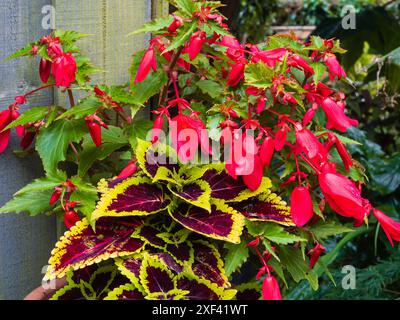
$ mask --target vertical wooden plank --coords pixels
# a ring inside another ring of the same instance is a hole
[[[83,53],[89,55],[95,65],[105,71],[94,77],[94,81],[109,84],[122,84],[128,81],[128,71],[131,61],[131,54],[143,48],[149,35],[140,35],[127,37],[128,34],[138,28],[151,17],[151,1],[147,0],[88,0],[84,1],[78,0],[53,0],[56,11],[56,24],[57,28],[62,29],[74,30],[94,35],[79,42],[82,49]]]
[[[47,264],[49,254],[56,238],[55,231],[55,218],[44,216],[30,218],[25,215],[0,214],[0,299],[20,299],[40,284],[42,276],[42,267]],[[1,0],[0,5],[0,61],[29,42],[34,40],[46,33],[42,28],[42,7],[49,4],[51,0]],[[15,96],[40,86],[40,81],[37,74],[38,62],[30,59],[19,59],[0,64],[0,110],[7,108],[13,101]],[[40,163],[37,158],[18,159],[10,150],[0,155],[0,207],[9,200],[15,192],[35,178],[42,175]],[[24,109],[34,105],[51,105],[53,100],[52,90],[34,96]],[[13,134],[10,145],[13,149],[18,147],[19,139]]]

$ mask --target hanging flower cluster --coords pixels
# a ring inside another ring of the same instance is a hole
[[[35,214],[49,210],[63,215],[68,231],[60,240],[51,258],[47,279],[67,276],[67,285],[54,295],[54,299],[90,297],[96,299],[255,299],[277,300],[282,298],[289,276],[295,283],[306,279],[314,290],[318,289],[318,277],[326,269],[324,239],[367,225],[371,211],[391,242],[400,240],[400,224],[387,216],[362,196],[362,187],[366,180],[363,172],[348,150],[348,144],[356,143],[343,134],[359,122],[348,115],[345,94],[335,89],[335,82],[347,77],[336,55],[345,52],[336,39],[326,40],[313,36],[304,44],[292,35],[271,36],[262,44],[242,44],[231,34],[224,18],[218,11],[219,2],[183,0],[175,2],[178,12],[147,24],[139,32],[153,33],[148,48],[134,56],[130,72],[131,80],[128,86],[88,85],[89,75],[94,69],[78,52],[74,42],[84,35],[59,31],[20,51],[14,57],[26,55],[41,57],[39,74],[45,86],[17,98],[15,103],[0,114],[0,152],[5,150],[13,126],[22,138],[21,147],[28,150],[36,135],[36,147],[47,175],[20,191],[0,212],[20,210]],[[18,109],[30,94],[51,86],[64,87],[70,98],[70,109],[53,106],[34,108],[20,115]],[[246,260],[256,261],[260,265],[251,282],[234,283],[232,275],[246,268]],[[41,204],[23,209],[16,205],[23,197],[36,197]],[[101,290],[90,286],[99,272],[110,275]],[[147,122],[140,118],[138,110],[151,104],[154,121]],[[71,88],[74,83],[86,90],[87,96],[76,103]],[[104,261],[106,266],[95,265]]]

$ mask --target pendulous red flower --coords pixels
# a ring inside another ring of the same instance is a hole
[[[322,101],[321,106],[325,113],[327,117],[327,129],[334,128],[344,133],[349,127],[358,125],[358,120],[352,119],[345,115],[344,108],[341,108],[332,98],[328,97]]]
[[[345,78],[346,74],[344,70],[340,65],[336,57],[333,53],[326,53],[324,57],[324,59],[325,63],[328,68],[329,74],[330,79],[333,80],[336,75],[339,79],[343,77]]]
[[[290,198],[291,215],[294,223],[299,227],[304,226],[312,217],[314,213],[313,210],[313,206],[311,196],[308,188],[301,186],[296,186],[292,192]]]
[[[299,123],[296,127],[296,146],[300,152],[304,152],[309,159],[313,159],[317,157],[321,161],[327,161],[327,152],[322,144],[313,133],[308,129],[303,128]]]
[[[269,166],[273,156],[275,148],[275,143],[272,137],[268,136],[267,136],[261,145],[260,150],[260,156],[262,163],[264,167],[268,167]]]
[[[374,208],[373,210],[373,214],[380,224],[382,228],[389,240],[393,248],[394,245],[393,240],[398,241],[400,241],[400,222],[396,221],[389,217],[379,210]]]
[[[360,189],[356,187],[355,183],[348,178],[334,171],[332,168],[326,169],[327,166],[325,166],[322,173],[318,174],[318,179],[321,190],[327,202],[335,212],[343,216],[353,218],[357,221],[363,221],[365,217],[369,214],[370,208],[370,204],[366,199],[362,198]]]
[[[40,60],[39,69],[39,73],[41,80],[43,83],[47,83],[51,74],[52,62],[43,58]]]
[[[228,76],[227,85],[231,87],[235,87],[244,77],[245,64],[241,62],[234,63],[236,64],[231,65],[230,70]]]
[[[70,229],[79,221],[81,220],[79,216],[76,211],[72,210],[68,210],[64,215],[64,222],[67,228]]]
[[[263,300],[282,300],[281,292],[279,286],[277,279],[273,276],[269,275],[264,278],[262,286],[262,292]]]
[[[157,72],[157,64],[155,56],[155,52],[153,47],[149,47],[144,54],[139,66],[135,79],[135,83],[141,82],[141,81],[145,80],[148,75],[150,71],[150,69],[152,69]]]
[[[312,256],[310,258],[309,268],[312,269],[318,261],[321,255],[322,254],[326,252],[326,249],[319,243],[307,253]]]
[[[72,83],[76,81],[77,65],[75,59],[71,53],[65,53],[60,56],[56,57],[52,65],[52,72],[55,79],[56,85],[58,87],[62,86],[68,88],[70,87]]]
[[[193,60],[197,57],[201,50],[203,45],[206,41],[206,33],[203,31],[198,31],[194,33],[193,33],[186,48],[184,52],[189,54],[189,58],[191,62]]]
[[[127,165],[120,173],[117,178],[117,179],[124,180],[128,178],[134,174],[137,170],[138,169],[135,161],[131,160]]]

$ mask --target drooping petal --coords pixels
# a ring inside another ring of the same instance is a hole
[[[262,286],[262,290],[263,300],[282,300],[282,298],[278,282],[276,278],[273,276],[269,275],[264,278]]]
[[[308,188],[300,186],[296,186],[292,192],[290,197],[291,215],[294,223],[299,227],[303,226],[312,218],[313,214],[313,209],[312,200]]]

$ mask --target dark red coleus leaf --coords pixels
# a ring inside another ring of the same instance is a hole
[[[211,212],[201,208],[182,203],[177,206],[179,207],[169,209],[169,212],[172,218],[188,229],[212,238],[223,240],[235,243],[240,243],[240,235],[242,231],[244,223],[243,216],[229,209],[226,205],[218,204],[219,205],[213,204],[211,207]]]
[[[132,284],[127,284],[119,287],[110,292],[105,300],[144,300],[145,298],[143,294]]]
[[[194,261],[192,265],[192,269],[194,274],[199,277],[210,281],[216,284],[220,287],[228,287],[229,285],[228,281],[224,273],[223,266],[223,262],[217,250],[213,247],[207,243],[203,241],[197,241],[193,243],[194,255]]]
[[[166,248],[166,249],[171,256],[180,264],[183,264],[191,262],[190,261],[193,257],[193,249],[188,243],[184,242],[183,243],[177,244],[168,244]]]
[[[261,287],[257,284],[251,285],[253,284],[245,284],[239,286],[235,288],[237,290],[236,299],[239,300],[260,300],[261,298]]]
[[[181,290],[189,291],[189,293],[184,297],[190,300],[219,300],[219,295],[209,286],[204,283],[202,283],[195,279],[191,279],[184,277],[177,280],[177,288]]]
[[[49,261],[49,267],[45,279],[52,279],[56,277],[62,277],[68,271],[72,269],[76,270],[110,258],[129,255],[141,249],[145,243],[141,240],[130,237],[140,223],[137,219],[132,217],[115,219],[115,218],[106,217],[99,220],[96,225],[96,233],[85,219],[79,222],[61,238],[52,252],[52,256]]]
[[[143,261],[140,270],[140,281],[147,293],[167,293],[175,288],[175,285],[172,272],[162,263],[154,258],[148,255]]]
[[[153,214],[165,209],[169,206],[170,201],[166,196],[163,190],[155,184],[151,184],[148,178],[134,177],[123,181],[115,186],[114,188],[106,190],[98,204],[96,209],[91,216],[94,220],[104,216],[115,216],[119,217],[126,216],[139,216]]]
[[[138,236],[143,240],[151,245],[155,247],[163,247],[166,245],[165,241],[161,238],[156,235],[160,233],[161,232],[156,229],[150,226],[143,226],[140,230]]]
[[[247,187],[241,179],[236,180],[224,171],[219,171],[215,169],[211,169],[206,171],[203,176],[202,179],[208,182],[212,190],[211,195],[214,198],[226,200],[232,200],[236,198],[239,194],[247,189]]]
[[[290,226],[294,225],[290,215],[290,209],[284,201],[280,197],[273,193],[263,194],[257,197],[254,197],[247,200],[236,203],[229,203],[229,205],[237,211],[241,213],[250,220],[259,221],[270,221],[278,223],[283,225]]]

